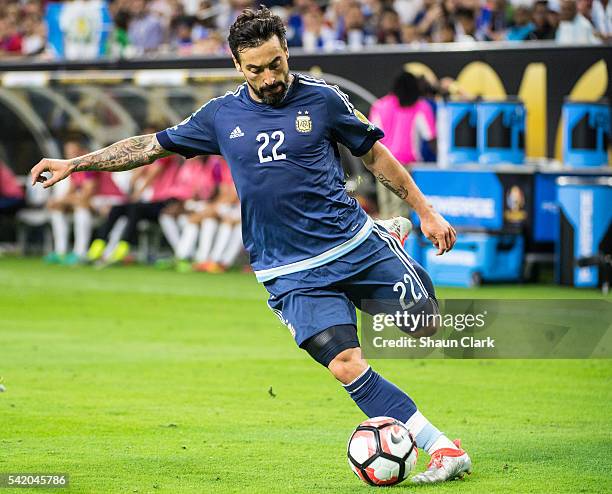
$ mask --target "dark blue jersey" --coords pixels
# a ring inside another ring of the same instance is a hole
[[[184,121],[157,134],[158,141],[165,149],[189,157],[201,154],[222,154],[229,165],[241,203],[243,239],[258,281],[263,282],[279,276],[323,265],[352,250],[367,238],[372,228],[372,221],[353,198],[347,195],[337,144],[342,143],[356,156],[364,156],[384,134],[354,109],[345,93],[321,80],[296,74],[283,102],[276,107],[253,101],[244,82],[236,91],[209,101]]]

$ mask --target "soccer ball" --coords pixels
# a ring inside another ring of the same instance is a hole
[[[355,430],[350,437],[347,450],[349,465],[353,471],[361,480],[370,485],[377,486],[390,486],[401,482],[406,479],[416,464],[418,452],[415,440],[404,424],[395,419],[388,417],[375,417],[362,422]]]

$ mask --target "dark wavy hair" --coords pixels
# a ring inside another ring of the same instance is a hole
[[[421,95],[418,80],[414,75],[408,72],[402,72],[395,80],[393,85],[392,92],[394,94],[398,97],[400,105],[404,107],[412,106],[418,99]]]
[[[228,39],[230,49],[235,59],[239,61],[239,53],[245,49],[259,46],[267,41],[276,35],[281,43],[282,46],[286,46],[286,30],[280,17],[274,14],[262,4],[259,9],[255,11],[247,9],[242,12],[230,28]]]

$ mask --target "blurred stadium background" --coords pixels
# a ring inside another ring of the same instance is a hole
[[[93,173],[50,190],[29,186],[27,172],[40,158],[78,155],[129,136],[175,125],[209,99],[234,89],[242,80],[232,65],[224,38],[239,10],[255,5],[247,0],[0,1],[0,361],[2,445],[12,455],[0,458],[0,470],[68,470],[75,480],[75,492],[245,491],[350,491],[355,484],[341,458],[344,438],[361,417],[296,348],[265,306],[265,293],[248,271],[240,243],[235,194],[225,162],[216,158],[172,159],[111,177]],[[412,103],[401,108],[403,118],[425,122],[407,128],[390,147],[411,143],[411,156],[403,160],[424,192],[460,233],[456,249],[438,259],[418,234],[410,237],[405,248],[429,270],[443,297],[524,298],[591,298],[607,292],[612,274],[612,169],[610,165],[610,87],[612,3],[601,0],[331,0],[262,1],[286,20],[292,68],[338,85],[361,112],[381,125],[389,118],[371,109],[387,95],[398,91]],[[612,489],[607,471],[609,431],[610,367],[607,362],[416,362],[376,364],[427,403],[431,416],[471,439],[470,447],[480,462],[479,484],[443,487],[454,492],[550,492],[551,474],[559,492],[604,492]],[[383,217],[404,212],[349,152],[343,154],[348,187],[371,215]],[[568,455],[568,442],[582,445],[585,455]],[[438,380],[449,368],[455,374],[450,384]],[[443,397],[458,397],[452,410]],[[281,486],[273,471],[287,474]],[[118,248],[129,239],[130,250]]]

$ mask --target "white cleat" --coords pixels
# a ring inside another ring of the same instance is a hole
[[[461,447],[460,440],[453,441],[459,449],[443,448],[436,451],[432,454],[430,462],[426,471],[412,477],[411,482],[418,484],[434,483],[452,480],[457,478],[461,479],[467,472],[468,475],[472,473],[472,467],[471,460],[467,453]]]
[[[386,229],[389,233],[395,237],[403,244],[406,239],[412,230],[413,226],[410,220],[404,217],[396,217],[386,220],[376,220],[375,222],[379,225]]]

